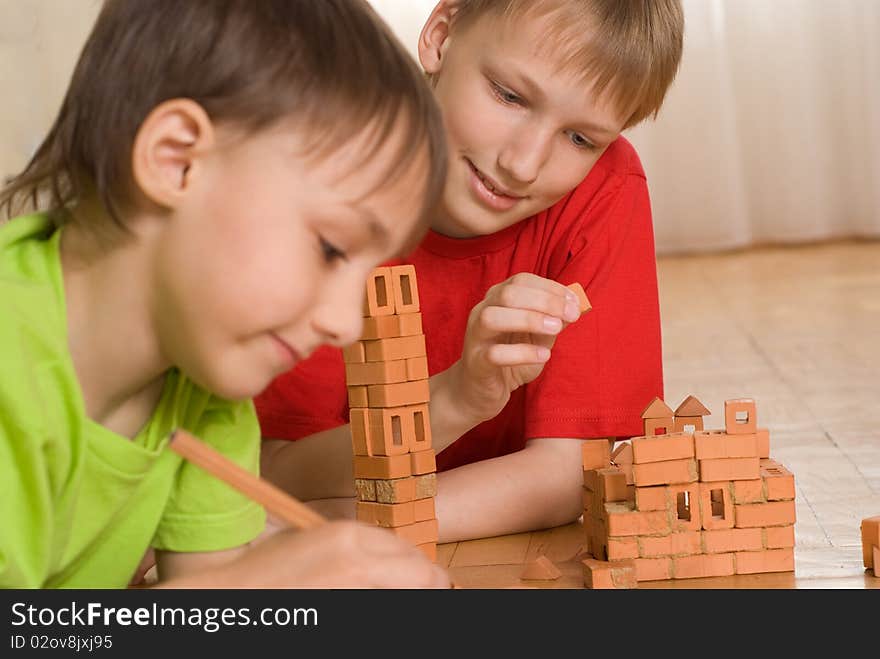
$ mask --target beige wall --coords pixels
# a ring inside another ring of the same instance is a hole
[[[48,129],[58,109],[75,61],[100,7],[100,0],[0,0],[0,177],[5,177],[21,169]]]

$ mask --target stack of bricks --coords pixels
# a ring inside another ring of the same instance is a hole
[[[770,457],[769,431],[757,428],[755,402],[751,399],[725,400],[725,430],[703,430],[702,416],[710,412],[691,395],[674,412],[657,397],[643,413],[645,435],[623,444],[611,454],[606,440],[584,443],[584,524],[590,557],[582,562],[586,587],[625,588],[643,581],[794,571],[795,484],[793,474]]]
[[[435,561],[438,530],[434,502],[436,491],[436,460],[432,446],[429,413],[429,387],[425,340],[422,328],[415,269],[412,265],[375,268],[368,281],[364,309],[364,324],[361,340],[344,350],[344,355],[354,457],[354,472],[357,497],[357,520],[381,526],[410,541]]]
[[[880,577],[880,516],[862,519],[860,527],[862,543],[864,567],[873,571],[874,577]]]

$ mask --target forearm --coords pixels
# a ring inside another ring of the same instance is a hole
[[[438,493],[435,501],[441,542],[451,542],[548,528],[569,523],[579,518],[583,509],[582,498],[583,476],[580,454],[580,441],[576,439],[552,439],[541,442],[566,442],[561,450],[546,450],[547,446],[529,445],[519,452],[467,465],[438,474]]]
[[[266,439],[262,442],[261,457],[261,473],[263,477],[295,497],[305,501],[328,498],[355,496],[350,425],[346,424],[293,441]]]

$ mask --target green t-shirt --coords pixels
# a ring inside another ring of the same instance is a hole
[[[161,399],[152,417],[132,441],[88,419],[68,348],[65,300],[59,255],[60,234],[41,213],[0,224],[0,588],[125,588],[148,546],[171,551],[211,551],[239,546],[253,539],[263,529],[266,514],[260,506],[165,447],[171,429],[183,427],[253,473],[259,472],[259,428],[252,401],[230,402],[209,394],[174,369],[168,373]]]

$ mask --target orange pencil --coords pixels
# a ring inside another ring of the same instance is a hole
[[[326,522],[325,518],[267,481],[252,474],[185,430],[177,429],[171,433],[168,445],[170,449],[244,494],[264,507],[268,513],[282,520],[294,528],[303,529],[312,528]]]

